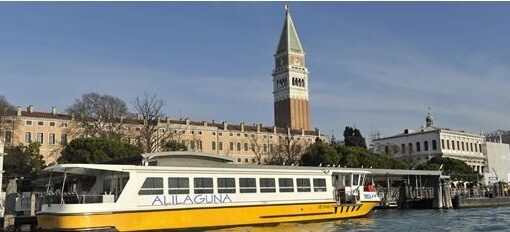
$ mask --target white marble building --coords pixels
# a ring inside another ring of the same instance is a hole
[[[432,116],[430,112],[426,118],[426,125],[419,129],[415,130],[411,130],[405,129],[403,133],[392,136],[381,138],[377,138],[373,140],[373,147],[376,152],[390,155],[399,158],[407,160],[415,165],[425,162],[435,156],[447,157],[461,160],[480,173],[484,173],[485,157],[482,148],[484,141],[484,136],[462,131],[436,127]]]

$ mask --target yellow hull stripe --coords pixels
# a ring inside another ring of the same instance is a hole
[[[338,219],[358,217],[366,215],[376,206],[377,202],[364,202],[360,204],[342,205],[338,206],[334,203],[299,204],[285,205],[227,207],[172,210],[117,212],[109,214],[71,215],[45,214],[38,215],[38,224],[41,229],[48,230],[83,230],[95,228],[114,228],[120,231],[131,231],[173,229],[200,228],[221,227],[289,222],[319,220]]]

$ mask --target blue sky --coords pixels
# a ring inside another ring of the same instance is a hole
[[[225,120],[231,123],[261,123],[272,125],[273,117],[271,73],[273,68],[273,56],[283,23],[284,11],[282,2],[250,3],[39,3],[5,3],[0,3],[0,92],[14,105],[34,104],[37,110],[48,111],[54,105],[62,111],[82,94],[94,91],[123,98],[131,107],[135,98],[145,92],[159,95],[165,102],[165,112],[172,117],[189,117],[196,120]],[[510,92],[510,3],[364,3],[336,2],[326,3],[292,2],[291,12],[307,56],[309,77],[312,124],[327,134],[341,134],[345,126],[355,125],[368,137],[371,132],[378,131],[384,136],[399,133],[405,128],[417,128],[424,124],[427,108],[431,107],[438,126],[477,132],[510,128]]]

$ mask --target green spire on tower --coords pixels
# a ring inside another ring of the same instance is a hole
[[[286,14],[285,19],[284,27],[283,28],[278,46],[276,53],[287,52],[292,52],[303,53],[303,50],[298,36],[290,14],[290,11],[287,5],[285,5]]]

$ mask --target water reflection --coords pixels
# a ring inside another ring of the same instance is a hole
[[[321,222],[299,223],[284,223],[266,226],[260,226],[240,227],[228,229],[214,230],[216,232],[231,232],[236,231],[247,232],[278,231],[300,232],[323,231],[329,232],[370,231],[392,231],[413,231],[411,232],[447,231],[510,231],[510,207],[493,207],[491,208],[481,208],[450,210],[375,210],[369,217],[341,220]]]

